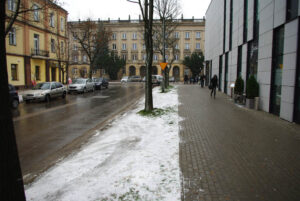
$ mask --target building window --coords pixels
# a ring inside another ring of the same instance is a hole
[[[196,39],[200,39],[201,37],[201,32],[196,32]]]
[[[259,36],[259,23],[260,19],[259,14],[259,0],[254,0],[254,19],[253,34],[253,38],[256,40],[258,40]]]
[[[243,21],[244,20],[243,24],[244,22],[243,27],[243,42],[245,43],[247,41],[248,25],[248,0],[244,0],[244,14],[243,19],[244,17]]]
[[[199,50],[200,48],[200,43],[196,43],[196,49]]]
[[[224,0],[224,14],[223,29],[223,52],[225,52],[226,38],[226,8],[227,2],[228,1]]]
[[[179,45],[177,43],[175,46],[175,49],[179,50],[177,49],[179,49]]]
[[[77,45],[75,43],[73,46],[73,50],[76,51],[78,50]]]
[[[83,55],[82,60],[85,64],[87,61],[87,56],[85,55]]]
[[[137,39],[137,33],[133,33],[132,38],[133,39]]]
[[[273,60],[272,61],[272,68],[271,85],[270,108],[270,112],[276,115],[280,114],[281,107],[282,89],[282,78],[283,68],[284,48],[284,26],[282,26],[274,30],[273,37],[273,52],[272,56]]]
[[[179,57],[176,53],[175,57],[175,61],[178,61],[179,59]]]
[[[76,55],[74,55],[73,61],[76,62],[78,62],[78,56]]]
[[[126,54],[122,54],[122,58],[125,62],[127,59],[127,55]]]
[[[158,60],[158,56],[155,54],[153,55],[154,59],[153,57],[154,61],[156,61]]]
[[[144,62],[146,60],[146,56],[148,55],[144,54],[143,57]]]
[[[133,43],[133,50],[137,50],[137,44],[135,43]]]
[[[238,47],[238,54],[237,69],[237,78],[240,77],[242,77],[242,72],[241,74],[242,68],[242,45]]]
[[[60,25],[61,31],[64,31],[64,18],[61,18],[61,22]]]
[[[35,76],[36,80],[41,80],[40,77],[40,66],[35,66]]]
[[[16,45],[16,28],[13,27],[13,29],[12,27],[9,33],[9,45]]]
[[[13,81],[19,80],[18,79],[18,71],[17,64],[11,64],[11,76]]]
[[[39,9],[40,9],[38,5],[34,4],[33,7],[34,12],[33,13],[34,17],[34,21],[39,21],[40,19],[39,13]]]
[[[38,34],[34,34],[34,48],[37,53],[39,50],[39,35]]]
[[[169,55],[165,55],[165,61],[168,61],[169,57]]]
[[[77,68],[73,68],[72,71],[73,76],[74,75],[77,74],[78,69]]]
[[[115,40],[116,40],[117,36],[117,34],[115,33],[112,34],[112,39]]]
[[[64,53],[64,43],[65,42],[61,41],[61,53]]]
[[[143,48],[145,51],[146,47],[145,44],[143,44]]]
[[[229,19],[230,17],[229,22],[229,50],[233,49],[232,48],[232,37],[233,21],[233,0],[230,0],[230,14]]]
[[[137,60],[137,54],[132,54],[132,60],[135,61]]]
[[[124,42],[122,45],[122,50],[126,50],[126,44]]]
[[[55,40],[53,39],[51,39],[51,52],[54,53],[55,53]]]
[[[8,8],[8,10],[13,11],[15,11],[16,7],[15,9],[16,4],[15,6],[15,0],[7,0]]]
[[[112,44],[112,49],[115,50],[117,49],[117,47],[115,43]]]
[[[50,13],[50,26],[53,27],[54,27],[54,13]]]
[[[248,43],[247,62],[247,68],[246,79],[247,79],[252,75],[256,78],[257,78],[257,74],[258,58],[258,41],[256,40],[254,40]]]
[[[185,32],[185,39],[189,39],[190,37],[190,32]]]
[[[286,16],[286,20],[289,21],[297,17],[298,15],[298,0],[287,0],[287,7]]]
[[[126,33],[123,33],[122,35],[122,39],[126,39]]]
[[[175,32],[175,38],[177,38],[178,40],[179,36],[179,32]]]
[[[189,43],[185,43],[185,50],[189,50],[190,48],[190,44]]]

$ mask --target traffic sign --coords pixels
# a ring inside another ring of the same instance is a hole
[[[160,65],[163,71],[165,69],[168,63],[160,63]]]

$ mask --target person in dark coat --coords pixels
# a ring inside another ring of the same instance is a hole
[[[184,78],[184,84],[188,84],[188,79],[189,81],[188,75],[185,75]]]
[[[201,75],[200,78],[200,82],[202,89],[204,87],[205,75]]]
[[[214,99],[216,95],[216,89],[218,84],[218,80],[217,75],[214,75],[212,79],[211,80],[211,98],[213,93],[214,93]]]

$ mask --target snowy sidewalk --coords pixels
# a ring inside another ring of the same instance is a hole
[[[72,155],[63,160],[43,174],[32,184],[26,187],[26,194],[27,200],[34,200],[38,201],[47,200],[71,201],[116,200],[141,200],[145,201],[149,200],[172,201],[180,200],[180,184],[179,151],[178,101],[177,88],[168,93],[160,93],[158,86],[153,92],[154,102],[154,108],[166,109],[167,113],[157,117],[144,117],[136,113],[144,108],[144,100],[141,100],[137,108],[119,117],[109,125],[107,129],[103,131],[99,131],[90,139],[89,143],[83,146],[79,152]]]

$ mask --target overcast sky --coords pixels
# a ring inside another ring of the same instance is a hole
[[[123,19],[128,19],[129,14],[132,19],[137,19],[140,14],[139,5],[131,3],[124,0],[62,0],[63,5],[61,6],[69,12],[69,20],[85,19],[91,16],[94,20],[99,18],[106,21],[109,17],[112,20],[117,20],[118,18]],[[211,0],[180,0],[181,9],[184,16],[184,18],[192,18],[193,16],[196,18],[203,18]]]

